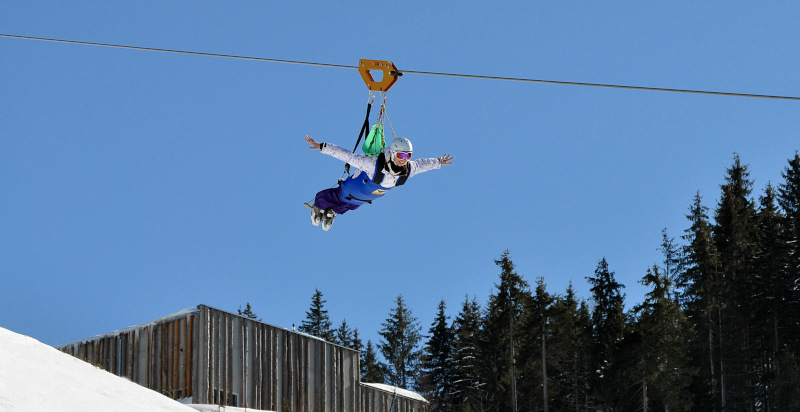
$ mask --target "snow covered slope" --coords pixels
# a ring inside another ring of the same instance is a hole
[[[28,337],[20,335],[0,327],[0,412],[36,412],[47,411],[80,412],[134,412],[148,411],[157,412],[197,412],[192,407],[181,404],[153,391],[94,367],[82,361]]]

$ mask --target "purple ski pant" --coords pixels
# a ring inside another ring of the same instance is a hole
[[[314,206],[320,209],[326,209],[330,208],[338,215],[342,214],[348,211],[357,209],[360,205],[351,204],[343,200],[341,196],[341,187],[336,187],[323,190],[317,193],[315,197]]]

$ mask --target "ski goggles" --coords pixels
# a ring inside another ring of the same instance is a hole
[[[394,155],[399,159],[410,159],[411,155],[411,153],[402,152],[398,152]]]

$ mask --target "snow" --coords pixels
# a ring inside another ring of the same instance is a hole
[[[258,412],[260,411],[249,408],[233,407],[229,406],[207,405],[195,404],[191,405],[196,411],[203,412]],[[267,410],[263,412],[268,412]]]
[[[429,402],[423,397],[419,394],[415,392],[393,386],[384,384],[372,383],[366,383],[362,382],[361,385],[371,387],[387,392],[394,394],[395,393],[402,396],[427,403]]]
[[[0,411],[7,412],[61,411],[70,412],[142,412],[241,412],[244,408],[220,407],[213,405],[184,405],[156,392],[100,369],[29,337],[21,335],[0,327]]]

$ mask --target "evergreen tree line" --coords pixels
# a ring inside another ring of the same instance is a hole
[[[662,262],[647,269],[639,282],[649,288],[643,302],[626,311],[623,289],[603,257],[592,275],[586,278],[591,287],[590,303],[576,297],[571,284],[563,294],[549,294],[542,277],[532,286],[516,272],[508,250],[495,262],[500,268],[500,279],[484,308],[474,299],[465,299],[452,323],[445,314],[445,302],[441,302],[425,343],[417,389],[427,396],[433,411],[652,411],[779,411],[800,410],[800,156],[796,153],[782,172],[783,181],[776,188],[768,183],[759,197],[754,200],[748,169],[735,154],[711,217],[698,192],[687,213],[688,226],[679,243],[662,230]]]
[[[643,302],[626,311],[624,289],[603,257],[592,275],[585,277],[591,286],[589,302],[576,296],[571,284],[563,294],[548,293],[543,277],[532,286],[517,273],[508,250],[495,262],[500,270],[499,280],[484,306],[474,297],[466,296],[452,322],[446,314],[446,303],[442,300],[426,336],[400,294],[379,333],[380,342],[363,347],[356,331],[345,323],[333,331],[318,289],[300,330],[361,351],[362,381],[391,384],[420,392],[430,401],[430,411],[689,411],[777,411],[800,410],[800,156],[796,153],[782,172],[783,181],[777,187],[767,184],[759,198],[754,200],[748,169],[735,154],[712,215],[698,191],[689,208],[688,223],[679,243],[662,230],[662,261],[645,270],[640,282],[649,288]]]

